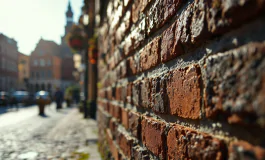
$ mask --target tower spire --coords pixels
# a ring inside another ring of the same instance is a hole
[[[68,0],[68,11],[72,12],[72,9],[70,0]]]

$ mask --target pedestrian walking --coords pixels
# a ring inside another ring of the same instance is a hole
[[[64,98],[63,93],[60,89],[61,88],[57,88],[55,93],[54,96],[56,103],[56,108],[57,110],[62,108],[63,96]]]

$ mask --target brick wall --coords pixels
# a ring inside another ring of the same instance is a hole
[[[265,41],[265,15],[265,0],[175,0],[110,0],[106,9],[106,13],[98,30],[99,57],[98,68],[98,108],[97,115],[99,130],[99,149],[105,159],[165,159],[265,159]]]

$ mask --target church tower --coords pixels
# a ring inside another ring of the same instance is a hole
[[[62,57],[69,56],[67,57],[72,56],[72,54],[70,48],[68,46],[65,38],[68,33],[71,29],[71,28],[73,25],[74,24],[73,19],[73,13],[71,5],[70,0],[68,2],[68,6],[67,10],[65,14],[66,14],[66,20],[65,31],[64,36],[61,37],[61,43],[62,53]]]
[[[66,18],[67,22],[65,28],[65,34],[67,34],[70,30],[73,24],[73,14],[71,5],[70,0],[68,2],[68,9],[66,13]]]
[[[63,36],[61,37],[60,56],[62,60],[61,69],[61,78],[62,84],[61,88],[64,90],[68,86],[74,82],[73,72],[75,71],[73,58],[73,54],[71,51],[71,50],[67,44],[66,40],[66,36],[71,29],[74,23],[73,18],[73,13],[71,5],[70,0],[68,2],[68,7],[66,13],[66,19],[65,32]]]

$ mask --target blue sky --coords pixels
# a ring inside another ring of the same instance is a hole
[[[61,37],[64,33],[64,27],[66,23],[66,18],[65,13],[67,9],[68,4],[68,0],[0,0],[0,32],[10,37],[15,39],[18,43],[19,51],[27,55],[28,55],[32,52],[40,38],[48,40],[52,40],[59,44],[61,43]],[[71,0],[72,9],[74,13],[74,21],[77,22],[79,17],[81,13],[81,9],[84,0]]]

